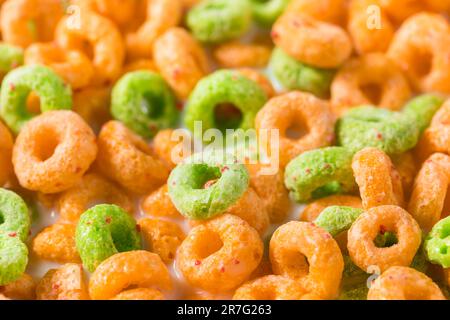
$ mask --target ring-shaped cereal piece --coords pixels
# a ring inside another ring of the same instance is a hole
[[[218,43],[240,37],[249,29],[251,20],[252,9],[249,1],[231,0],[206,0],[193,7],[188,13],[186,20],[188,26],[191,30],[195,38],[202,42],[213,43]]]
[[[356,185],[353,176],[351,165],[353,154],[345,148],[339,147],[329,147],[305,152],[294,159],[287,165],[285,172],[285,184],[294,200],[300,203],[305,202],[315,197],[319,197],[331,190],[332,193],[343,193],[353,191]]]
[[[141,241],[136,222],[131,216],[118,206],[112,205],[97,205],[82,214],[78,223],[75,236],[76,246],[84,265],[89,271],[93,272],[102,261],[119,252],[138,250],[141,248]]]
[[[29,45],[35,42],[47,42],[53,40],[55,28],[58,22],[64,15],[64,7],[62,1],[58,0],[8,0],[1,6],[0,21],[0,26],[2,30],[2,38],[7,43],[25,48]]]
[[[237,68],[246,67],[263,68],[267,65],[272,51],[270,47],[264,44],[252,43],[242,43],[238,41],[230,41],[216,46],[213,50],[213,55],[215,60],[221,67],[228,68]]]
[[[244,282],[257,267],[262,259],[263,251],[263,243],[255,229],[243,220],[233,215],[225,214],[196,227],[191,230],[178,250],[176,262],[178,268],[190,284],[212,292],[224,292],[235,288]]]
[[[331,99],[333,108],[336,114],[340,116],[352,107],[364,105],[373,105],[392,110],[400,110],[411,95],[411,90],[406,78],[398,67],[391,60],[380,53],[373,53],[352,59],[345,63],[335,77],[331,86]]]
[[[163,290],[170,290],[172,287],[172,281],[168,269],[157,254],[151,253],[147,251],[131,251],[129,252],[119,253],[112,256],[100,264],[91,276],[89,283],[89,291],[90,297],[94,300],[102,300],[111,299],[117,296],[127,288],[134,285],[136,287]]]
[[[61,220],[68,223],[77,223],[80,216],[94,203],[98,204],[102,203],[107,204],[115,204],[123,209],[130,214],[133,213],[134,207],[133,202],[130,197],[120,188],[100,175],[93,173],[87,173],[78,184],[61,194],[57,201],[57,206]]]
[[[204,220],[209,219],[223,212],[235,204],[241,197],[247,189],[249,184],[249,175],[245,165],[238,163],[221,163],[213,156],[203,154],[203,159],[196,160],[195,156],[178,165],[171,173],[167,182],[169,194],[172,201],[179,212],[190,219],[197,220]]]
[[[393,165],[391,160],[382,150],[375,148],[365,148],[355,154],[352,161],[353,174],[358,185],[363,206],[365,210],[375,207],[385,205],[392,205],[403,206],[404,202],[403,188],[401,178],[398,172]]]
[[[27,189],[47,193],[57,193],[68,189],[78,183],[83,175],[87,171],[97,155],[97,147],[94,134],[89,126],[75,113],[71,111],[48,111],[33,119],[26,124],[18,136],[13,151],[13,163],[15,172],[20,184]]]
[[[167,183],[155,191],[146,196],[143,200],[141,206],[144,213],[151,216],[158,217],[163,217],[178,218],[182,217],[174,205],[170,197],[168,192],[168,188]]]
[[[20,278],[3,286],[0,290],[1,291],[1,295],[5,296],[10,299],[17,300],[35,300],[36,296],[36,283],[32,276],[24,272]]]
[[[177,27],[168,30],[155,41],[153,48],[153,58],[156,66],[163,76],[180,99],[187,99],[199,80],[209,73],[210,67],[204,50],[196,40],[184,29]]]
[[[424,274],[411,268],[400,266],[394,266],[382,273],[372,284],[369,290],[367,298],[369,300],[447,300],[438,286],[428,277]]]
[[[405,200],[409,199],[417,172],[418,172],[418,167],[416,163],[416,160],[412,152],[408,152],[401,154],[390,157],[395,168],[400,176],[402,183],[403,191]]]
[[[317,20],[313,18],[303,14],[290,11],[286,11],[275,23],[271,33],[274,43],[288,54],[297,60],[304,63],[315,67],[326,68],[336,68],[346,61],[349,57],[352,51],[352,44],[350,39],[345,30],[335,25]]]
[[[311,223],[292,221],[278,228],[273,235],[270,241],[270,258],[274,273],[296,279],[306,291],[306,292],[317,295],[325,299],[332,299],[337,297],[340,285],[344,264],[342,254],[337,243],[329,233],[323,229],[318,227]]]
[[[382,272],[393,266],[409,266],[421,244],[422,239],[420,227],[411,215],[403,209],[396,206],[389,205],[387,206],[381,206],[370,209],[362,214],[353,224],[348,233],[348,248],[351,259],[357,266],[364,270],[369,270],[369,266],[378,266]],[[374,241],[378,234],[390,232],[395,234],[397,239],[397,243],[389,247],[377,247]]]
[[[254,127],[254,121],[257,113],[267,101],[267,97],[263,89],[255,82],[236,71],[224,70],[220,70],[204,78],[199,82],[190,96],[186,109],[184,121],[189,130],[194,131],[196,121],[202,121],[202,127],[204,131],[211,128],[217,128],[223,131],[227,129],[249,129]],[[231,103],[234,109],[228,112],[223,111],[221,107],[229,107]],[[239,112],[239,118],[235,115]]]
[[[345,231],[349,230],[351,226],[358,217],[363,213],[363,209],[341,206],[329,206],[322,211],[318,217],[314,220],[314,224],[330,233],[334,237]]]
[[[388,15],[392,18],[398,23],[403,21],[409,17],[418,14],[422,11],[426,11],[426,6],[425,1],[421,0],[379,0],[379,5],[386,11]]]
[[[72,0],[72,5],[78,6],[80,11],[90,10],[108,18],[120,26],[123,27],[130,23],[135,16],[137,8],[139,10],[139,1],[133,0]],[[74,9],[74,15],[76,12]]]
[[[278,81],[287,89],[304,91],[312,93],[322,98],[328,94],[333,77],[335,73],[333,70],[317,68],[305,64],[295,59],[288,55],[280,48],[275,48],[272,53],[269,65],[269,67]]]
[[[266,1],[252,0],[250,2],[252,6],[252,10],[253,16],[256,22],[264,26],[271,26],[276,20],[283,12],[286,8],[290,2],[290,0],[270,0]]]
[[[175,125],[177,120],[178,112],[176,108],[175,101],[173,94],[163,78],[159,74],[149,71],[137,71],[126,74],[115,85],[112,92],[111,105],[111,113],[114,118],[121,121],[128,127],[143,137],[150,138],[154,136],[158,130]]]
[[[58,24],[55,34],[56,43],[62,48],[68,50],[78,50],[90,57],[94,70],[94,76],[91,83],[98,85],[114,81],[120,74],[125,54],[125,50],[121,34],[113,22],[108,19],[88,10],[83,10],[75,17],[63,17]]]
[[[411,17],[405,21],[395,35],[387,54],[392,60],[396,62],[405,73],[416,90],[423,92],[433,92],[450,93],[450,60],[448,57],[450,53],[450,26],[447,20],[442,16],[438,14],[426,13],[421,13]]]
[[[39,64],[47,66],[53,70],[68,84],[74,89],[77,89],[85,87],[89,84],[94,74],[94,70],[91,62],[87,56],[83,52],[72,50],[67,51],[52,43],[36,43],[28,47],[25,52],[25,64]]]
[[[322,211],[331,206],[342,206],[355,208],[360,209],[362,208],[362,202],[360,198],[355,196],[347,195],[332,195],[327,197],[316,200],[306,205],[301,213],[300,220],[307,222],[313,222],[320,215]]]
[[[0,233],[6,233],[11,234],[12,237],[18,237],[21,241],[25,242],[29,234],[31,222],[29,210],[27,205],[21,197],[12,191],[6,189],[0,188],[0,215],[1,219],[0,229]]]
[[[18,67],[22,65],[24,61],[24,52],[22,48],[5,43],[0,43],[0,74],[4,75],[13,69]]]
[[[310,94],[296,91],[271,98],[258,113],[255,121],[255,125],[257,132],[262,132],[262,130],[279,130],[279,154],[281,167],[285,166],[293,159],[306,151],[328,146],[333,142],[334,136],[334,128],[335,118],[331,111],[329,104],[325,101],[321,100]],[[270,145],[271,141],[265,142],[263,137],[260,137],[262,145]],[[298,138],[297,132],[301,132]],[[289,135],[292,130],[293,134]]]
[[[343,25],[346,17],[347,1],[345,0],[317,0],[313,1],[307,0],[291,0],[285,11],[286,12],[293,12],[306,15],[315,19],[333,24],[339,25]]]
[[[154,151],[159,158],[164,162],[169,170],[171,170],[176,167],[176,165],[186,158],[192,154],[191,146],[192,144],[192,139],[190,135],[189,131],[185,130],[171,129],[165,129],[159,131],[156,135],[153,140],[153,147]]]
[[[1,231],[0,234],[0,259],[2,263],[0,265],[0,286],[5,285],[14,281],[20,278],[25,271],[28,261],[28,250],[26,244],[21,241],[20,237],[13,232],[5,232]]]
[[[0,95],[0,100],[1,106],[0,111],[0,115],[13,132],[17,134],[28,121],[34,117],[34,114],[28,111],[26,102],[28,97],[31,92],[35,92],[40,98],[40,111],[44,112],[52,110],[71,109],[72,105],[72,96],[70,87],[66,86],[61,78],[49,68],[37,64],[32,66],[25,66],[15,69],[6,76],[3,81]]]
[[[12,153],[14,142],[13,138],[11,134],[5,125],[0,121],[0,187],[4,185],[10,178],[13,172],[12,159]]]
[[[164,296],[162,292],[156,289],[148,288],[139,288],[135,289],[132,289],[123,291],[111,299],[114,300],[140,300],[138,301],[147,300],[164,300]]]
[[[427,235],[424,246],[427,256],[428,260],[434,264],[438,264],[445,268],[450,268],[450,238],[449,234],[450,226],[450,216],[441,220],[436,224],[433,227],[429,234]]]
[[[98,137],[98,143],[99,151],[97,159],[97,165],[100,171],[107,177],[117,182],[127,189],[135,193],[142,194],[150,192],[164,184],[168,176],[168,171],[164,164],[155,157],[153,151],[141,137],[135,134],[124,125],[117,121],[110,121],[103,126]]]

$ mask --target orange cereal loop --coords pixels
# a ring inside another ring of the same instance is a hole
[[[294,91],[271,99],[266,104],[258,113],[255,122],[255,126],[258,133],[262,129],[270,130],[272,129],[279,130],[280,167],[284,167],[295,157],[306,151],[331,145],[334,139],[334,128],[335,118],[330,109],[329,105],[326,101],[321,100],[310,94],[297,91]],[[262,145],[269,146],[271,141],[265,141],[260,136]]]
[[[343,24],[345,20],[346,12],[346,6],[347,8],[346,0],[317,0],[313,1],[309,0],[291,0],[288,6],[285,10],[287,12],[294,12],[304,14],[316,19],[334,24]]]
[[[331,87],[331,98],[333,110],[339,117],[352,107],[364,105],[373,105],[392,110],[399,110],[411,96],[411,90],[407,80],[401,71],[392,61],[382,54],[378,53],[373,53],[349,60],[339,71],[333,81]]]
[[[360,55],[366,54],[372,52],[384,52],[387,50],[394,35],[395,29],[385,11],[379,7],[379,0],[353,0],[350,2],[349,17],[347,25],[348,30],[353,42],[354,47],[356,52]],[[376,20],[371,21],[371,14],[375,13],[379,13]]]
[[[186,236],[183,231],[176,223],[168,221],[155,219],[146,218],[140,220],[138,224],[142,234],[148,246],[150,251],[159,255],[163,261],[167,264],[173,261],[175,257],[178,248]]]
[[[25,125],[18,136],[13,151],[13,158],[14,170],[20,183],[24,188],[45,193],[57,193],[68,189],[77,184],[95,159],[97,154],[96,138],[90,127],[86,124],[80,116],[73,111],[48,111],[34,118]]]
[[[11,134],[5,125],[0,121],[0,186],[2,186],[8,181],[11,176],[13,171],[12,160],[13,138]]]
[[[120,74],[125,55],[125,51],[123,41],[119,31],[112,21],[99,15],[87,10],[83,10],[59,21],[55,34],[55,39],[57,44],[66,50],[77,50],[82,52],[91,59],[94,70],[94,76],[90,84],[98,85],[113,81]]]
[[[235,41],[224,43],[219,45],[213,49],[213,54],[214,58],[221,67],[228,68],[238,68],[247,67],[262,68],[267,65],[271,54],[271,48],[265,45],[253,43],[252,44],[242,43]]]
[[[36,283],[34,279],[29,274],[24,273],[19,279],[13,282],[6,285],[0,287],[0,294],[10,299],[17,300],[34,300],[36,295],[35,292],[36,287]]]
[[[153,151],[142,138],[134,133],[118,121],[108,121],[102,128],[98,137],[98,142],[99,152],[96,165],[103,174],[134,193],[142,194],[150,192],[161,186],[167,179],[168,175],[168,171],[162,162],[155,157]]]
[[[449,171],[450,157],[444,154],[435,153],[425,161],[415,179],[410,201],[408,205],[408,211],[417,221],[424,230],[429,230],[438,222],[442,215],[450,179]]]
[[[145,11],[146,15],[144,23],[140,25],[136,31],[126,35],[126,39],[127,55],[133,58],[138,57],[148,57],[152,55],[152,48],[155,41],[158,37],[171,27],[175,27],[180,22],[182,15],[182,3],[178,0],[155,0],[151,1],[146,1],[146,7]]]
[[[76,91],[73,96],[73,110],[81,116],[94,130],[98,131],[102,125],[111,119],[110,110],[109,112],[110,106],[111,89],[108,87],[89,87]]]
[[[352,51],[352,45],[349,37],[345,30],[335,25],[317,20],[306,15],[292,11],[286,10],[284,14],[276,21],[272,29],[271,35],[275,44],[280,47],[288,54],[299,61],[309,65],[321,68],[334,68],[338,67],[348,59]]]
[[[210,68],[206,54],[203,48],[191,34],[182,28],[177,27],[169,29],[155,41],[153,49],[153,55],[156,66],[162,75],[180,99],[187,99],[199,80],[206,76],[210,72]]]
[[[89,300],[89,297],[82,266],[78,264],[69,263],[62,266],[57,269],[50,269],[39,282],[36,289],[37,300]]]
[[[9,44],[19,46],[25,48],[29,45],[35,42],[47,42],[53,40],[55,27],[62,16],[63,18],[64,10],[61,0],[8,0],[1,6],[0,21],[0,27],[2,31],[2,35],[3,41]]]
[[[352,163],[353,173],[357,184],[358,184],[364,210],[383,205],[393,205],[402,206],[404,201],[403,196],[403,189],[400,175],[393,165],[389,157],[382,151],[376,148],[365,148],[354,155]]]
[[[242,68],[235,70],[238,71],[238,72],[251,80],[252,80],[259,84],[263,89],[269,98],[275,97],[276,93],[276,92],[270,80],[262,73],[256,70],[249,68]]]
[[[89,291],[90,295],[93,300],[105,300],[113,298],[120,294],[124,290],[132,286],[139,288],[145,288],[163,290],[170,290],[172,287],[172,281],[168,269],[157,254],[151,253],[147,251],[128,251],[130,252],[119,253],[112,256],[102,262],[91,276],[89,283]]]
[[[172,170],[183,159],[191,155],[191,137],[187,134],[179,130],[169,129],[165,129],[159,131],[156,135],[153,140],[153,145],[154,151],[159,158],[164,161],[169,170]]]
[[[81,263],[81,260],[77,251],[75,243],[75,235],[76,225],[56,223],[44,229],[33,238],[31,249],[34,254],[41,259],[61,263]]]
[[[245,221],[234,215],[225,214],[209,221],[192,229],[178,250],[176,265],[190,285],[216,293],[229,291],[243,283],[258,266],[262,258],[263,252],[263,244],[257,232]]]
[[[399,266],[395,266],[388,269],[379,277],[373,282],[369,290],[367,298],[369,300],[447,300],[438,286],[428,277],[424,274],[412,268]]]
[[[334,195],[316,200],[308,204],[304,209],[301,214],[300,220],[307,222],[313,222],[320,214],[323,210],[330,206],[344,206],[356,208],[362,208],[362,202],[360,198],[355,196],[347,195]]]
[[[130,196],[119,187],[112,182],[95,173],[87,173],[78,184],[61,194],[58,199],[57,206],[60,216],[60,221],[76,224],[78,221],[80,216],[94,204],[115,204],[119,206],[127,212],[131,214],[134,212],[134,205]]]
[[[83,10],[90,10],[108,18],[118,25],[123,26],[130,22],[134,18],[135,12],[138,8],[138,1],[134,0],[72,0],[72,4],[79,6]]]
[[[52,43],[37,43],[28,47],[25,52],[25,64],[41,64],[49,67],[57,73],[68,84],[74,89],[77,89],[85,87],[89,84],[94,74],[94,69],[92,64],[88,57],[83,52],[72,50],[67,51]]]
[[[337,243],[329,233],[311,223],[293,221],[283,225],[276,230],[271,239],[270,244],[270,258],[274,273],[296,279],[301,286],[308,293],[319,296],[325,299],[332,299],[336,297],[338,293],[344,265],[342,254]]]
[[[407,152],[402,154],[392,156],[392,162],[397,171],[400,176],[402,183],[404,194],[406,200],[410,196],[414,182],[414,180],[418,170],[413,153],[411,152]]]
[[[348,251],[353,262],[360,268],[368,271],[370,266],[377,266],[383,272],[393,266],[409,266],[411,263],[421,243],[422,233],[418,224],[408,212],[397,206],[388,205],[373,208],[363,213],[353,224],[348,233]],[[376,247],[374,240],[378,234],[383,234],[389,232],[395,233],[397,239],[397,243],[389,247]]]
[[[425,0],[379,0],[380,5],[385,9],[389,16],[398,22],[404,21],[404,20],[413,15],[426,10],[426,5],[423,3],[427,1]]]
[[[148,215],[158,217],[164,217],[181,218],[182,216],[176,208],[172,202],[170,197],[168,193],[168,188],[167,183],[161,187],[144,198],[141,205],[143,211]]]
[[[387,54],[394,62],[396,62],[406,75],[416,90],[422,92],[438,92],[450,94],[450,27],[448,21],[442,15],[429,13],[419,13],[407,19],[396,33]]]
[[[306,290],[296,281],[288,277],[276,275],[268,275],[246,283],[237,289],[233,297],[233,300],[309,300],[313,298],[312,295],[307,294]]]
[[[164,296],[159,290],[150,288],[138,288],[136,289],[132,289],[124,291],[115,296],[112,300],[164,300]]]

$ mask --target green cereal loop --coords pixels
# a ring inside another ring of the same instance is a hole
[[[189,98],[186,108],[184,122],[187,128],[194,133],[195,121],[202,121],[202,126],[203,130],[214,128],[222,129],[223,133],[226,129],[249,129],[254,127],[254,121],[257,113],[267,101],[267,96],[261,87],[255,82],[243,76],[236,71],[220,70],[202,79],[197,85]],[[219,123],[215,116],[215,110],[218,105],[227,103],[231,104],[240,110],[242,114],[242,118],[239,123]]]
[[[202,42],[211,43],[218,43],[237,38],[244,34],[249,29],[251,22],[252,9],[248,0],[206,0],[201,2],[190,10],[187,15],[187,25],[191,30],[195,38]]]
[[[0,46],[0,73],[6,74],[13,69],[17,67],[22,65],[24,61],[24,52],[22,48],[7,44],[3,43]]]
[[[151,138],[161,129],[167,128],[175,125],[178,118],[178,112],[176,108],[176,100],[171,90],[164,80],[159,74],[149,71],[137,71],[128,73],[117,82],[112,91],[111,106],[111,113],[114,118],[122,122],[129,128],[144,137]]]
[[[28,250],[26,245],[22,242],[18,236],[14,236],[10,233],[0,232],[0,286],[5,285],[19,279],[24,272],[28,263]]]
[[[50,69],[46,67],[38,65],[30,65],[17,68],[7,74],[3,81],[0,96],[0,115],[13,132],[17,134],[26,123],[35,116],[27,110],[26,102],[28,96],[31,92],[35,92],[40,98],[40,106],[41,112],[64,109],[71,109],[72,105],[72,95],[70,87],[65,85],[64,81],[54,72]]]
[[[100,263],[109,257],[119,252],[138,250],[141,248],[141,240],[136,228],[136,223],[134,219],[122,209],[115,205],[97,205],[82,214],[77,226],[75,239],[77,248],[84,266],[92,273]]]
[[[316,225],[324,229],[330,233],[334,237],[345,231],[349,230],[352,225],[356,220],[364,211],[361,209],[351,207],[341,206],[331,206],[324,209],[316,219],[314,222]]]
[[[424,245],[427,257],[430,262],[434,264],[438,264],[445,268],[450,268],[450,216],[441,220],[435,225],[427,236]]]
[[[274,48],[269,64],[269,68],[277,80],[286,88],[292,90],[299,90],[309,92],[320,97],[324,97],[329,91],[335,72],[332,70],[322,69],[306,65],[289,56],[281,48]]]
[[[370,106],[365,106],[356,108],[350,110],[338,121],[336,129],[337,132],[338,144],[346,148],[355,153],[366,147],[373,147],[378,148],[390,155],[403,153],[413,148],[418,142],[420,132],[418,125],[415,121],[411,121],[411,117],[406,116],[401,113],[387,110]]]
[[[285,184],[294,200],[301,203],[308,201],[313,197],[314,191],[330,184],[334,184],[339,183],[341,192],[349,192],[355,189],[356,186],[351,166],[353,153],[345,148],[339,147],[327,147],[306,152],[293,159],[287,166],[285,172]]]
[[[252,3],[253,16],[256,22],[264,26],[271,26],[276,20],[283,12],[291,0],[250,0],[251,5]]]
[[[423,94],[413,99],[406,104],[403,110],[404,115],[412,118],[416,123],[421,133],[429,126],[431,122],[434,115],[437,111],[442,105],[446,100],[442,97],[437,95],[431,94]]]
[[[30,216],[29,211],[27,205],[22,198],[15,193],[11,191],[4,189],[0,188],[0,232],[7,233],[15,233],[21,241],[26,241],[29,234],[30,228]]]
[[[244,164],[237,163],[225,164],[221,161],[215,161],[213,157],[207,157],[202,160],[198,159],[191,159],[186,162],[180,163],[171,173],[168,180],[168,189],[170,197],[176,208],[185,216],[190,219],[197,220],[205,220],[213,217],[223,212],[238,201],[247,189],[249,184],[249,174]],[[205,183],[211,181],[216,181],[209,187],[204,189]]]

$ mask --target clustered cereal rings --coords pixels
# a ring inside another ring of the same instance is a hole
[[[175,206],[182,214],[190,219],[197,220],[203,220],[211,218],[222,213],[238,201],[247,189],[249,184],[249,175],[245,166],[239,163],[221,164],[216,158],[205,153],[201,155],[204,159],[198,159],[194,156],[185,162],[178,165],[171,173],[168,180],[168,188],[170,197]]]
[[[286,54],[281,48],[275,48],[272,53],[269,66],[277,80],[287,89],[296,90],[300,90],[312,93],[320,97],[326,96],[329,91],[330,87],[335,71],[327,69],[323,69],[307,65]]]
[[[24,53],[22,48],[14,46],[9,44],[1,43],[0,46],[0,73],[5,74],[13,69],[18,67],[22,65],[24,61]]]
[[[289,4],[290,0],[270,0],[266,1],[256,0],[251,0],[250,2],[252,6],[253,18],[260,24],[264,26],[271,26],[276,20],[283,12],[288,4]]]
[[[355,58],[350,60],[344,64],[337,74],[333,81],[331,88],[332,104],[336,114],[341,115],[346,111],[354,106],[369,105],[376,105],[383,108],[394,110],[398,110],[402,108],[404,104],[411,96],[411,91],[407,79],[396,65],[389,59],[380,53],[374,53]]]
[[[20,184],[30,190],[40,191],[44,193],[57,193],[68,189],[78,183],[97,156],[97,146],[95,142],[95,136],[90,127],[75,113],[71,111],[48,111],[28,122],[17,137],[13,152],[13,159],[14,169]]]
[[[281,167],[286,166],[292,159],[306,151],[314,149],[328,146],[333,142],[334,136],[334,125],[335,119],[327,102],[321,100],[310,94],[295,91],[278,96],[270,100],[258,113],[255,122],[255,126],[258,132],[264,130],[279,129],[279,139],[280,161]],[[295,131],[306,131],[303,135],[290,137],[290,130]],[[265,145],[264,139],[260,137],[262,145]]]
[[[343,62],[347,60],[352,51],[352,46],[350,38],[344,30],[335,25],[317,20],[309,16],[290,11],[286,11],[275,23],[272,30],[272,37],[275,44],[284,50],[287,54],[300,61],[309,65],[322,68],[335,68],[340,66]]]
[[[89,84],[94,74],[94,69],[90,60],[84,53],[74,50],[67,51],[51,43],[36,43],[28,47],[25,52],[25,64],[39,64],[47,66],[53,70],[68,84],[74,89],[77,89],[85,87]]]
[[[363,208],[367,210],[371,208],[383,205],[392,205],[403,206],[404,201],[403,188],[401,178],[399,174],[393,165],[389,157],[382,151],[376,148],[365,148],[355,154],[352,162],[353,174],[359,187],[360,195],[362,199]]]
[[[236,71],[224,70],[220,70],[202,79],[197,85],[191,95],[188,102],[184,119],[184,124],[194,133],[195,121],[202,121],[203,131],[214,127],[222,130],[233,128],[249,129],[254,127],[254,121],[257,113],[267,101],[267,97],[263,89],[255,82],[249,79]]]
[[[31,221],[29,211],[27,206],[23,199],[15,193],[6,189],[0,188],[0,227],[0,233],[10,234],[12,238],[16,237],[24,243],[29,234]]]
[[[400,266],[393,266],[384,272],[374,282],[369,290],[367,298],[370,300],[445,300],[445,297],[437,285],[428,277],[426,275],[411,268]]]
[[[319,199],[310,203],[306,205],[301,214],[300,221],[313,222],[320,215],[322,211],[331,206],[341,206],[362,209],[362,202],[360,198],[355,196],[347,195],[332,195],[327,197]]]
[[[400,66],[416,89],[423,92],[427,91],[432,92],[450,93],[450,62],[448,58],[450,51],[450,27],[448,21],[441,15],[430,13],[421,13],[411,17],[406,21],[402,25],[394,37],[389,48],[387,55]]]
[[[107,177],[117,182],[124,187],[129,190],[139,194],[150,192],[164,184],[168,176],[168,171],[164,164],[158,159],[154,155],[153,151],[143,139],[130,130],[120,122],[116,121],[110,121],[103,126],[99,134],[97,142],[99,150],[97,160],[97,165],[100,171]]]
[[[237,41],[231,41],[219,45],[213,49],[213,55],[215,59],[221,67],[232,68],[247,67],[262,68],[266,66],[271,54],[271,48],[266,45],[257,43],[253,44],[242,43]]]
[[[133,285],[139,288],[145,288],[163,290],[170,290],[172,287],[172,281],[168,270],[158,255],[150,252],[138,250],[116,254],[107,259],[100,264],[92,275],[89,282],[89,293],[91,298],[95,300],[101,300],[112,299],[121,294],[123,290]]]
[[[431,231],[427,236],[424,247],[426,251],[428,260],[433,263],[438,264],[445,268],[450,268],[450,255],[449,248],[450,244],[449,240],[450,220],[450,216],[441,220],[436,224],[433,227]]]
[[[149,71],[136,71],[127,74],[119,80],[113,88],[111,102],[111,112],[114,118],[121,121],[132,130],[144,137],[149,138],[153,137],[158,130],[170,127],[176,124],[178,113],[175,104],[175,99],[170,89],[163,78],[159,74]]]
[[[209,0],[201,2],[190,10],[187,15],[187,24],[196,38],[202,42],[215,43],[222,42],[236,38],[242,35],[247,31],[250,26],[252,10],[250,3],[248,1],[232,0]]]
[[[363,213],[362,209],[340,206],[329,206],[321,212],[319,216],[314,220],[314,224],[330,233],[334,238],[341,233],[348,230],[356,219]]]
[[[94,173],[89,173],[83,176],[79,183],[59,196],[57,205],[61,220],[70,223],[77,223],[79,218],[89,207],[94,202],[100,203],[99,202],[115,204],[122,208],[129,213],[133,213],[133,203],[129,195],[128,195],[120,188],[111,182],[99,175]]]
[[[186,30],[177,27],[168,30],[155,41],[153,49],[153,56],[156,66],[164,78],[169,84],[180,99],[187,99],[199,80],[209,73],[210,67],[204,50],[200,45]]]
[[[136,222],[131,216],[118,206],[112,205],[97,205],[87,211],[81,216],[77,226],[75,239],[77,249],[83,262],[84,267],[93,272],[101,262],[118,252],[122,252],[134,250],[139,250],[141,246],[141,239],[136,227]]]
[[[11,163],[12,155],[12,151],[14,143],[13,138],[11,134],[5,125],[0,121],[0,187],[4,185],[9,179],[13,171],[12,162]]]
[[[421,229],[417,223],[408,212],[397,206],[388,205],[376,207],[364,212],[353,224],[348,233],[348,248],[351,259],[357,266],[364,270],[369,270],[369,266],[378,266],[382,272],[393,266],[409,266],[413,259],[421,243]],[[397,243],[389,247],[377,247],[374,241],[378,234],[383,234],[387,232],[391,232],[395,234],[397,239]]]
[[[292,221],[282,226],[275,231],[270,241],[270,259],[275,273],[293,278],[299,282],[306,292],[315,294],[324,299],[330,299],[335,298],[338,294],[344,264],[341,252],[336,242],[328,232],[318,227],[311,223]]]
[[[315,197],[331,191],[331,193],[342,193],[349,192],[355,189],[355,182],[353,177],[351,163],[353,154],[345,148],[339,147],[328,147],[305,152],[298,156],[287,165],[285,172],[285,184],[294,200],[298,202],[305,202]]]
[[[235,216],[226,214],[207,222],[192,229],[178,250],[176,265],[189,283],[200,288],[214,292],[222,292],[233,289],[243,283],[257,267],[261,260],[263,253],[263,244],[257,232],[243,220]]]
[[[40,110],[44,112],[52,110],[67,109],[71,109],[72,105],[71,89],[65,85],[61,78],[50,69],[43,66],[35,65],[37,66],[26,66],[18,68],[9,73],[3,80],[0,99],[1,103],[0,115],[13,132],[17,134],[21,129],[34,115],[27,110],[26,102],[28,97],[31,92],[35,92],[40,98]]]

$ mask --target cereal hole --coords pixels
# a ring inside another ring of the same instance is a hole
[[[242,113],[236,106],[231,103],[224,102],[226,103],[221,103],[216,106],[214,112],[214,119],[218,129],[224,131],[227,129],[237,129],[240,125],[242,121],[243,117]]]

